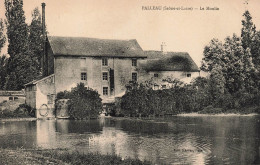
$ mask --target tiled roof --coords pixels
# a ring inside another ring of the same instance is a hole
[[[168,52],[164,53],[161,51],[144,51],[145,55],[147,55],[147,61],[142,64],[141,65],[142,68],[147,71],[189,71],[194,72],[199,71],[199,68],[187,52]]]
[[[53,77],[54,77],[54,74],[51,74],[51,75],[44,77],[40,77],[24,85],[25,86],[37,84],[37,83],[42,81],[48,78]]]
[[[48,39],[53,52],[56,56],[60,55],[65,56],[82,56],[103,57],[137,57],[135,58],[142,57],[146,57],[142,49],[136,40],[121,40],[99,39],[94,38],[74,37],[63,37],[49,36]]]

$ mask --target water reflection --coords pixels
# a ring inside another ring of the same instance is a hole
[[[49,120],[47,121],[43,120],[40,120],[36,121],[36,123],[37,128],[36,131],[36,137],[37,147],[46,148],[56,148],[57,140],[56,134],[55,131],[55,125],[56,121],[54,120]]]
[[[103,154],[116,154],[125,158],[128,157],[151,161],[158,164],[173,164],[177,163],[184,164],[259,164],[259,149],[260,143],[259,139],[260,121],[259,115],[254,117],[175,117],[160,119],[153,121],[147,121],[109,118],[96,120],[84,121],[56,120],[48,120],[10,122],[0,122],[0,137],[1,147],[15,148],[19,147],[28,148],[67,148],[71,150],[77,150],[81,152],[97,152]]]

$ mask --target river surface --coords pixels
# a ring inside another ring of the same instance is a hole
[[[236,116],[226,117],[214,116],[192,117],[184,117],[178,116],[150,121],[146,120],[115,118],[103,118],[95,120],[85,121],[61,120],[14,121],[0,121],[0,144],[2,148],[40,148],[44,149],[65,148],[85,153],[90,152],[105,154],[117,154],[124,158],[128,157],[151,161],[154,164],[260,164],[260,116]]]

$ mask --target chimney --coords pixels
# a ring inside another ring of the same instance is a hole
[[[42,31],[44,39],[45,39],[46,35],[45,37],[46,34],[45,33],[45,8],[46,4],[44,3],[42,3]]]
[[[165,42],[162,42],[161,47],[161,51],[164,55],[167,51],[166,50],[166,46]]]
[[[43,49],[42,64],[42,72],[43,76],[47,76],[48,74],[48,60],[46,52],[46,31],[45,27],[46,29],[45,22],[45,5],[46,7],[45,3],[42,3],[42,27],[43,43]]]

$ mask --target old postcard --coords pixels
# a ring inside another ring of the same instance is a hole
[[[203,164],[260,164],[260,10],[260,0],[254,0],[94,0],[0,0],[0,164]]]

